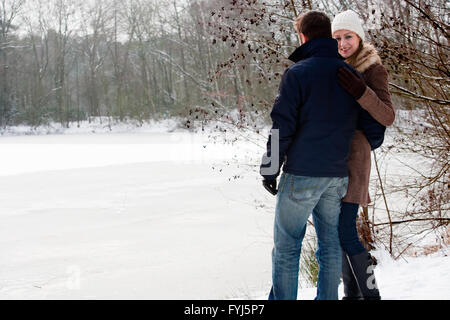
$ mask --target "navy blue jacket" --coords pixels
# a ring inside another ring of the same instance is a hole
[[[343,177],[348,176],[347,162],[349,155],[351,142],[357,125],[364,130],[365,122],[358,123],[358,118],[361,108],[354,98],[339,85],[337,77],[338,68],[345,66],[353,70],[342,58],[338,53],[337,41],[331,38],[321,38],[307,42],[295,50],[289,59],[296,62],[284,72],[276,99],[270,115],[273,122],[272,129],[278,129],[279,137],[278,164],[272,158],[272,134],[267,144],[267,152],[264,156],[260,172],[265,179],[275,179],[279,174],[281,166],[284,162],[283,171],[294,175],[318,177]]]
[[[378,122],[371,116],[369,112],[361,108],[359,114],[357,129],[362,130],[366,137],[371,147],[371,150],[374,150],[381,146],[384,140],[384,138],[386,127]]]

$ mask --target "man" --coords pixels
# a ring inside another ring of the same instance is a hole
[[[316,255],[319,265],[319,270],[316,299],[338,299],[338,288],[341,270],[341,250],[338,233],[338,225],[341,202],[346,193],[348,182],[347,162],[352,138],[356,127],[360,106],[338,83],[338,69],[346,65],[338,53],[337,42],[331,37],[331,24],[329,19],[323,12],[311,11],[296,19],[295,26],[299,36],[301,45],[289,58],[295,63],[286,70],[282,78],[278,94],[271,112],[273,126],[261,167],[261,174],[264,178],[263,185],[273,194],[277,194],[274,228],[274,246],[272,254],[272,279],[273,283],[269,299],[297,299],[299,263],[302,243],[305,234],[308,218],[312,214],[318,240],[318,248]],[[276,187],[276,179],[284,162],[283,171],[277,191]]]

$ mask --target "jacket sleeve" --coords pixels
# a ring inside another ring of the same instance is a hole
[[[375,120],[367,110],[360,109],[358,120],[357,128],[362,130],[368,141],[371,147],[371,150],[374,150],[381,146],[384,140],[385,133],[386,127]]]
[[[395,115],[390,96],[387,71],[381,64],[374,66],[366,79],[367,85],[368,85],[362,97],[357,100],[361,107],[369,112],[371,116],[381,124],[385,126],[391,126],[395,119]]]
[[[273,123],[271,132],[267,144],[267,151],[264,155],[260,169],[260,173],[265,179],[273,180],[278,176],[288,150],[296,134],[299,121],[299,107],[301,103],[300,83],[295,74],[291,69],[287,69],[283,75],[275,101],[270,115]]]

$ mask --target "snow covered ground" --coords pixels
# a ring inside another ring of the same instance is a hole
[[[88,126],[48,135],[14,135],[13,131],[0,138],[0,291],[0,299],[266,299],[271,283],[271,262],[273,211],[275,199],[263,189],[254,162],[249,164],[249,154],[262,155],[263,150],[243,140],[235,144],[213,143],[207,132],[196,133],[179,130],[171,122],[138,129],[121,127],[111,131]],[[374,252],[380,263],[375,272],[384,299],[450,299],[450,260],[445,249],[432,255],[393,261],[385,251]],[[315,288],[300,288],[299,299],[314,299]],[[19,133],[35,133],[25,129]]]
[[[448,273],[450,265],[449,257],[447,252],[442,251],[431,255],[418,257],[408,257],[398,260],[393,260],[386,251],[374,251],[370,252],[377,258],[379,264],[375,269],[375,273],[379,290],[383,300],[450,300],[450,277]],[[298,300],[313,300],[316,294],[316,288],[300,288],[298,292]],[[250,299],[267,299],[266,292],[260,292],[259,294],[255,293]],[[344,295],[342,283],[339,288],[339,298]]]

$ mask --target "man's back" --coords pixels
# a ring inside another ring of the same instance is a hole
[[[319,38],[308,42],[297,49],[289,58],[296,63],[286,70],[281,84],[279,93],[271,114],[273,122],[273,129],[278,129],[280,138],[280,164],[285,160],[283,171],[289,173],[300,176],[325,177],[343,177],[348,175],[347,163],[351,142],[356,126],[359,109],[357,102],[338,84],[337,73],[339,68],[346,65],[338,54],[336,41],[331,38]]]

